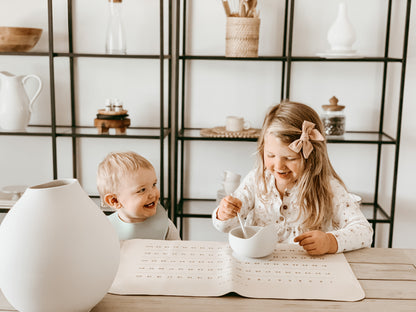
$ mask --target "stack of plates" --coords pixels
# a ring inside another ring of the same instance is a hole
[[[362,57],[361,55],[357,54],[357,51],[355,50],[339,50],[335,51],[331,50],[327,50],[327,51],[321,53],[317,53],[316,55],[324,58],[357,58]]]
[[[12,208],[18,199],[23,194],[27,187],[26,185],[9,185],[11,186],[6,186],[1,188],[0,191],[0,209],[8,209]]]
[[[0,209],[9,209],[13,207],[13,206],[16,202],[16,200],[11,200],[10,197],[12,196],[7,196],[10,194],[5,194],[0,192]]]

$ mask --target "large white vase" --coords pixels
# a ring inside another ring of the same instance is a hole
[[[94,202],[89,198],[76,179],[58,180],[28,188],[5,217],[0,227],[0,287],[10,304],[22,312],[62,312],[89,311],[102,299],[110,287],[118,269],[120,250],[119,240],[115,231],[106,217]]]
[[[354,28],[348,17],[346,4],[342,2],[339,5],[337,18],[331,26],[329,30],[327,35],[327,39],[331,47],[331,50],[335,52],[344,52],[352,50],[352,46],[356,39],[355,29]]]

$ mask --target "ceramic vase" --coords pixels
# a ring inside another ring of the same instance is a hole
[[[120,247],[117,235],[107,218],[81,187],[75,178],[65,180],[56,180],[45,184],[29,187],[7,214],[0,226],[0,287],[8,301],[20,312],[62,312],[89,311],[105,296],[117,272],[120,254]]]
[[[356,39],[355,30],[348,17],[346,3],[340,3],[338,10],[338,15],[335,21],[330,28],[327,35],[327,39],[331,47],[331,50],[335,52],[347,52],[352,50],[352,46]]]

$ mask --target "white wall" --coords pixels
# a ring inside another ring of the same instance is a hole
[[[250,120],[253,127],[260,127],[265,110],[280,100],[281,64],[277,62],[259,62],[189,61],[187,68],[186,102],[192,106],[186,114],[187,126],[206,127],[221,125],[226,115],[239,114]],[[158,62],[150,60],[82,59],[75,61],[77,116],[80,125],[92,125],[96,110],[103,106],[105,98],[118,97],[123,100],[134,125],[158,125],[159,78]],[[382,76],[382,63],[306,63],[293,63],[291,98],[309,104],[317,110],[335,94],[346,107],[347,130],[377,130]],[[396,220],[394,228],[394,247],[416,247],[416,243],[412,238],[416,233],[416,194],[412,188],[416,166],[413,159],[416,152],[416,126],[412,119],[416,114],[414,85],[416,81],[415,5],[413,3],[409,44],[396,207]],[[215,197],[222,171],[228,168],[244,175],[253,167],[254,143],[236,143],[192,142],[186,146],[187,181],[184,194],[194,197]],[[50,138],[10,136],[0,136],[0,186],[15,184],[36,184],[52,178]],[[339,1],[327,0],[296,0],[293,55],[310,55],[327,50],[326,32],[335,18]],[[220,2],[212,0],[193,0],[189,2],[187,54],[223,55],[225,47],[225,17]],[[334,166],[352,191],[369,200],[374,184],[375,145],[332,145],[328,146]],[[387,0],[346,0],[350,18],[357,32],[357,40],[354,47],[361,55],[382,57]],[[124,18],[127,28],[128,53],[158,54],[158,0],[124,0]],[[158,164],[158,146],[155,142],[141,141],[132,145],[134,140],[114,140],[82,139],[79,144],[80,178],[82,184],[89,193],[96,194],[95,173],[97,164],[109,150],[133,149],[147,156],[154,164]],[[74,1],[75,52],[103,53],[106,18],[106,0]],[[0,19],[3,25],[42,27],[45,31],[34,51],[47,51],[47,17],[45,0],[0,1]],[[46,57],[22,57],[0,56],[0,68],[19,75],[34,73],[42,78],[44,87],[31,119],[32,124],[46,124],[50,123],[48,61]],[[280,55],[282,50],[282,36],[284,1],[260,0],[259,5],[261,21],[259,55]],[[55,58],[57,116],[59,124],[69,124],[69,81],[68,62],[66,58]],[[64,0],[54,0],[55,42],[57,51],[67,51],[66,5]],[[399,66],[390,66],[391,74],[387,99],[389,103],[386,123],[389,134],[396,135],[395,105],[398,97]],[[404,0],[396,0],[394,6],[391,52],[392,56],[401,56]],[[193,220],[186,238],[195,239],[225,239],[221,234],[213,232],[209,220]],[[70,139],[63,138],[58,141],[59,177],[70,176],[72,171]],[[391,162],[384,161],[382,190],[386,190],[385,202],[390,200],[392,171]],[[376,244],[384,247],[386,227],[378,237],[384,238]],[[392,150],[386,147],[383,159],[391,158]],[[211,211],[211,207],[203,207],[203,212]]]

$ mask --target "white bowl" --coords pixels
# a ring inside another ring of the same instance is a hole
[[[269,255],[275,250],[276,244],[277,235],[275,234],[275,230],[273,226],[259,227],[261,226],[246,226],[245,228],[249,238],[244,238],[242,230],[240,226],[233,229],[229,233],[229,243],[233,251],[237,254],[245,257],[254,258],[259,258],[264,257]]]

